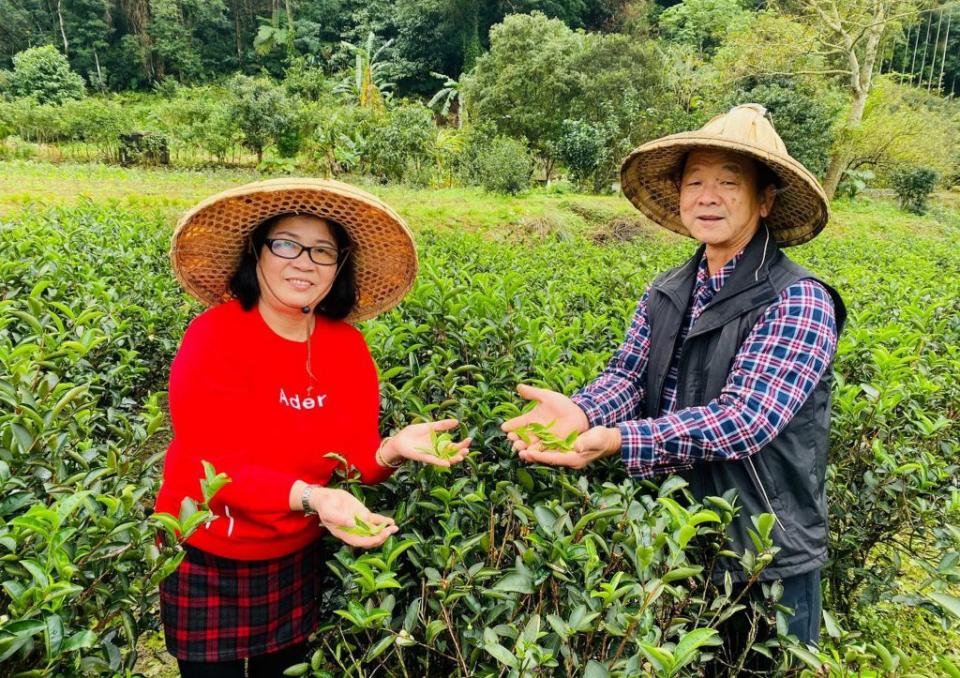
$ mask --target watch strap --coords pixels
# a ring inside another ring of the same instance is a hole
[[[314,484],[307,484],[304,488],[301,494],[301,505],[305,515],[315,515],[318,513],[313,510],[309,503],[309,499],[313,491],[321,486]]]

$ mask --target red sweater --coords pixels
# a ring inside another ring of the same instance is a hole
[[[192,320],[171,367],[169,397],[174,437],[167,451],[162,482],[155,509],[176,515],[185,495],[201,502],[202,459],[233,479],[212,499],[211,508],[218,518],[188,539],[191,545],[217,555],[246,561],[277,557],[303,548],[322,534],[317,518],[289,509],[289,493],[295,480],[327,485],[338,462],[323,455],[332,451],[342,456],[358,469],[365,483],[382,482],[391,472],[374,461],[379,441],[379,388],[376,368],[361,333],[349,324],[318,317],[311,341],[313,388],[306,370],[306,344],[277,336],[267,325],[257,309],[245,312],[236,300],[212,308]]]

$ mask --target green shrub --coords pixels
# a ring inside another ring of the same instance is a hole
[[[512,138],[500,135],[496,137],[478,153],[476,160],[476,172],[480,185],[487,191],[506,194],[517,194],[529,189],[534,165],[534,161],[525,144]]]
[[[895,169],[891,175],[891,182],[899,200],[900,208],[915,214],[922,214],[926,212],[929,197],[935,189],[939,179],[938,173],[932,169],[924,167],[900,167]]]
[[[231,106],[231,113],[240,131],[243,145],[257,154],[257,163],[262,161],[264,148],[273,142],[284,152],[289,153],[291,149],[299,146],[300,138],[295,134],[296,126],[296,113],[295,102],[279,87],[266,78],[255,78],[238,74],[229,81],[227,87],[232,97]]]
[[[483,122],[476,124],[468,124],[461,131],[460,152],[456,155],[454,165],[454,172],[461,182],[466,185],[480,185],[480,177],[479,158],[483,154],[497,134],[495,126],[489,122]]]
[[[594,177],[591,187],[595,191],[599,190],[597,178],[597,172],[607,154],[605,131],[597,125],[592,125],[581,120],[565,120],[562,126],[560,139],[557,144],[557,153],[560,160],[569,168],[573,181],[581,186],[585,186],[590,178]]]
[[[133,665],[137,635],[152,618],[158,580],[177,566],[183,552],[156,544],[157,536],[173,537],[177,529],[188,533],[209,515],[189,508],[178,519],[150,513],[168,433],[161,394],[170,357],[191,307],[174,301],[178,295],[161,256],[169,235],[152,220],[117,216],[112,209],[98,211],[56,210],[44,214],[20,213],[16,223],[0,221],[0,244],[6,254],[0,273],[6,296],[0,303],[0,580],[5,594],[0,600],[0,657],[5,673],[40,667],[55,675],[116,674]]]
[[[432,153],[437,131],[432,112],[422,104],[407,104],[390,110],[369,132],[366,148],[366,156],[370,174],[391,181],[402,181],[406,176],[419,174],[426,165],[432,165]]]
[[[842,173],[842,177],[837,189],[836,196],[852,199],[856,198],[868,187],[870,182],[876,178],[875,173],[869,169],[859,168],[861,169],[847,169]]]
[[[42,104],[50,103],[59,104],[67,100],[81,98],[84,94],[84,83],[82,77],[72,71],[66,58],[51,45],[27,49],[13,56],[13,70],[9,77],[8,88],[11,95],[16,98],[28,97]]]

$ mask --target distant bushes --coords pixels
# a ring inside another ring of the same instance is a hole
[[[620,34],[580,34],[556,20],[538,13],[513,16],[494,31],[490,52],[458,80],[448,78],[430,103],[447,103],[434,112],[420,100],[394,97],[381,47],[373,39],[354,47],[355,67],[331,74],[306,59],[292,59],[282,79],[238,74],[218,83],[184,86],[169,78],[158,82],[150,94],[101,94],[85,97],[82,82],[54,46],[35,48],[18,53],[13,71],[0,71],[0,134],[6,157],[54,155],[57,159],[121,161],[120,135],[163,135],[172,165],[255,164],[263,171],[328,175],[362,174],[383,182],[402,182],[417,186],[477,185],[494,192],[518,193],[535,181],[561,179],[580,190],[601,192],[616,186],[621,161],[633,147],[655,137],[693,127],[738,103],[761,102],[766,108],[792,156],[821,177],[832,154],[844,147],[849,158],[838,194],[851,196],[871,184],[892,187],[896,167],[928,166],[950,182],[960,166],[952,140],[957,123],[954,105],[881,76],[872,92],[862,127],[856,134],[836,135],[836,122],[843,114],[844,98],[835,91],[798,77],[749,76],[721,93],[698,86],[696,97],[682,88],[672,92],[666,75],[691,65],[672,52],[660,52]]]
[[[927,210],[927,203],[939,180],[939,176],[937,172],[929,168],[923,167],[902,167],[896,169],[891,176],[891,183],[898,197],[901,208],[916,214],[924,214]]]

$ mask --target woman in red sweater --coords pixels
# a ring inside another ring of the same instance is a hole
[[[376,548],[398,529],[391,518],[374,513],[346,490],[326,487],[343,457],[364,483],[381,482],[406,459],[447,466],[465,458],[470,440],[463,440],[448,461],[421,451],[431,446],[431,431],[455,428],[456,420],[416,424],[382,440],[379,433],[379,389],[377,371],[361,333],[347,322],[369,318],[395,305],[413,284],[417,257],[411,235],[402,220],[375,197],[339,182],[283,178],[229,190],[200,204],[182,218],[174,235],[171,256],[176,274],[188,291],[211,306],[189,325],[171,369],[169,396],[174,435],[167,454],[156,510],[177,514],[184,497],[199,498],[203,460],[231,478],[209,504],[217,518],[194,533],[185,545],[186,556],[176,571],[161,583],[161,610],[167,647],[178,660],[182,676],[243,676],[247,659],[250,676],[278,676],[288,666],[303,660],[307,638],[314,628],[324,557],[319,538],[326,532],[354,547]],[[370,537],[350,532],[358,518],[381,530]]]

